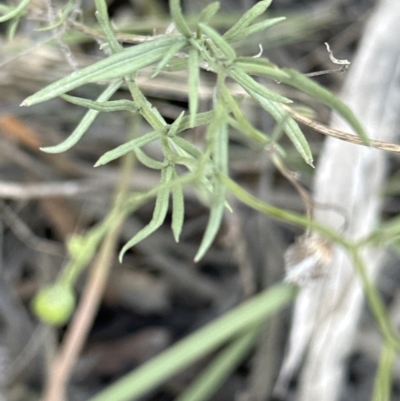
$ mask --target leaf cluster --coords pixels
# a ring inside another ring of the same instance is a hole
[[[122,249],[120,257],[130,248],[159,228],[165,218],[168,211],[170,196],[172,200],[172,232],[178,242],[184,220],[184,207],[182,181],[184,177],[181,166],[187,171],[201,196],[210,203],[210,218],[200,247],[195,257],[196,262],[203,256],[215,238],[226,206],[226,188],[220,177],[228,174],[229,164],[228,156],[229,130],[232,126],[251,141],[261,147],[274,143],[276,139],[254,127],[243,112],[238,101],[229,89],[232,81],[237,84],[274,119],[291,141],[306,163],[312,165],[313,159],[309,144],[298,124],[283,108],[282,104],[293,103],[290,99],[269,89],[257,81],[257,77],[277,81],[294,87],[334,109],[348,121],[364,141],[368,141],[367,136],[349,108],[331,93],[295,70],[278,67],[265,58],[244,57],[237,55],[233,44],[257,32],[265,30],[285,18],[259,19],[273,0],[260,1],[248,11],[225,33],[221,34],[208,24],[219,8],[219,2],[211,3],[202,10],[194,27],[190,27],[183,16],[179,0],[170,0],[170,11],[175,28],[174,32],[152,37],[140,44],[125,48],[118,42],[112,28],[104,0],[95,0],[97,21],[106,38],[106,45],[111,53],[108,57],[59,80],[25,99],[22,106],[29,106],[61,96],[67,101],[85,107],[88,111],[76,128],[66,140],[55,146],[43,148],[44,152],[55,153],[67,151],[80,140],[99,113],[122,110],[141,115],[151,126],[153,130],[105,153],[94,166],[101,166],[130,152],[134,152],[139,162],[151,169],[160,170],[160,179],[153,216],[149,224],[134,236]],[[180,115],[173,124],[167,124],[163,117],[148,101],[136,83],[135,78],[140,70],[148,67],[153,68],[153,77],[163,71],[188,69],[188,86],[189,116]],[[212,110],[198,113],[200,72],[203,67],[216,75]],[[65,94],[88,83],[111,81],[96,101],[69,96]],[[184,131],[201,125],[207,125],[204,150],[200,150],[182,135]],[[145,153],[143,146],[154,141],[159,141],[163,152],[163,160],[156,160]],[[110,100],[113,95],[123,85],[128,87],[132,100]]]

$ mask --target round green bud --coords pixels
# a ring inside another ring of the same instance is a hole
[[[47,324],[56,326],[61,325],[67,322],[71,316],[75,307],[75,297],[72,291],[68,286],[56,284],[49,287],[41,289],[34,298],[32,302],[32,307],[33,311],[40,320]]]

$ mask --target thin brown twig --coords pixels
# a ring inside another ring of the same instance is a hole
[[[310,193],[298,182],[298,178],[296,173],[290,170],[283,162],[276,152],[273,147],[267,147],[266,149],[270,154],[273,162],[275,166],[280,172],[294,187],[299,194],[302,200],[305,207],[306,213],[306,217],[310,220],[312,219],[313,215],[314,206],[315,202]],[[309,235],[311,231],[308,227],[305,235]]]
[[[318,122],[314,120],[304,116],[298,113],[291,108],[286,105],[282,104],[281,105],[293,118],[299,122],[304,124],[310,127],[316,131],[325,135],[331,136],[336,138],[342,140],[359,145],[368,146],[382,150],[398,153],[400,153],[400,145],[392,143],[375,140],[371,139],[369,145],[364,142],[360,137],[338,130],[329,127]]]
[[[342,67],[336,69],[332,69],[319,71],[308,73],[303,74],[308,77],[312,77],[329,74],[334,73],[342,73],[346,71],[346,66],[342,66]]]
[[[0,197],[3,199],[12,199],[27,200],[44,198],[63,197],[73,197],[82,194],[98,192],[102,192],[114,186],[111,180],[106,179],[102,181],[101,179],[89,179],[87,180],[70,180],[62,182],[52,182],[24,183],[0,181]]]
[[[0,200],[0,208],[1,218],[19,239],[23,242],[29,247],[39,252],[43,253],[62,257],[64,254],[62,247],[60,245],[53,241],[38,237],[31,230],[6,203]]]
[[[81,195],[98,193],[102,194],[106,193],[110,193],[115,186],[115,181],[118,179],[116,174],[110,170],[107,172],[103,172],[92,178],[87,178],[75,180],[55,181],[28,183],[13,182],[0,180],[0,199],[12,199],[25,200],[60,197],[71,198]],[[130,188],[140,191],[152,188],[157,181],[157,178],[137,171],[134,176],[130,178],[129,182]]]
[[[51,376],[44,394],[43,401],[66,401],[66,387],[74,365],[82,349],[88,333],[93,322],[107,281],[110,266],[114,257],[116,244],[120,230],[121,224],[117,224],[108,232],[97,257],[93,265],[80,303],[75,314],[59,353],[51,366]]]
[[[121,211],[126,193],[129,187],[129,181],[133,160],[133,156],[130,154],[125,156],[121,174],[121,178],[117,189],[115,193],[115,201],[109,215],[112,224],[105,237],[100,247],[99,252],[93,263],[83,294],[72,321],[67,331],[59,352],[49,369],[50,374],[42,401],[66,401],[66,387],[76,361],[83,347],[99,306],[104,289],[106,285],[109,273],[115,254],[117,241],[119,236],[124,215]]]
[[[329,56],[330,60],[335,64],[340,65],[341,67],[337,69],[332,69],[303,74],[309,77],[311,77],[323,75],[337,72],[342,73],[347,71],[351,63],[347,60],[343,59],[338,59],[334,57],[329,45],[326,41],[325,43]]]
[[[101,32],[95,29],[89,27],[71,19],[66,20],[69,25],[78,31],[96,40],[106,40],[105,35]],[[137,35],[128,34],[114,33],[118,41],[122,42],[135,44],[140,43],[151,40],[155,37],[151,36]]]
[[[344,220],[344,223],[342,229],[344,230],[347,228],[348,220],[345,210],[338,205],[329,203],[321,203],[316,201],[306,188],[304,188],[298,180],[298,174],[292,171],[286,166],[273,147],[270,146],[265,149],[271,156],[271,158],[275,166],[280,172],[293,186],[296,190],[300,196],[304,205],[306,212],[306,217],[310,220],[312,220],[314,216],[314,208],[325,209],[329,209],[336,212],[342,216]],[[308,236],[312,233],[309,227],[304,234]]]

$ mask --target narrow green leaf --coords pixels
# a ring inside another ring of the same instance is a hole
[[[179,130],[184,117],[185,111],[182,111],[178,117],[171,125],[169,128],[167,133],[168,137],[173,137],[178,133],[178,129]]]
[[[2,23],[11,19],[17,17],[26,9],[29,4],[31,0],[22,0],[17,7],[16,7],[6,14],[0,17],[0,23]]]
[[[107,42],[111,49],[113,53],[118,53],[123,51],[123,47],[116,38],[111,25],[108,13],[107,4],[105,0],[95,0],[95,5],[97,10],[95,14],[101,28],[106,36]]]
[[[205,195],[200,197],[205,202],[209,202],[210,196],[213,190],[213,186],[209,178],[212,174],[213,170],[213,166],[210,158],[199,150],[193,145],[191,143],[180,137],[177,136],[172,138],[168,138],[171,146],[177,155],[173,160],[174,163],[183,165],[191,172],[195,173],[197,177],[197,186],[196,190]]]
[[[228,129],[225,111],[220,117],[218,123],[218,130],[216,131],[215,142],[215,149],[213,153],[214,162],[219,173],[228,174],[228,168],[229,164],[228,155],[229,142]],[[217,114],[222,114],[221,112]]]
[[[179,0],[170,0],[169,3],[170,7],[170,11],[172,19],[174,22],[177,29],[181,34],[187,38],[191,38],[192,34],[189,27],[186,22],[183,15],[181,5],[181,1]]]
[[[161,162],[154,159],[145,154],[139,147],[134,148],[134,152],[139,161],[145,166],[151,169],[160,170],[167,167],[167,163],[165,162]]]
[[[242,133],[244,136],[260,145],[265,145],[271,142],[270,137],[264,133],[252,127],[251,131],[247,122],[243,124],[243,120],[237,120],[235,117],[229,116],[227,120],[229,126]]]
[[[196,263],[202,258],[209,248],[214,240],[220,227],[222,221],[226,200],[226,187],[219,179],[215,179],[212,197],[210,214],[208,222],[203,238],[198,251],[194,259]],[[219,115],[216,120],[215,124],[211,124],[207,136],[209,138],[214,142],[213,157],[217,171],[222,174],[227,174],[228,170],[228,144],[229,140],[226,120],[226,116],[222,115],[218,112]],[[224,106],[221,105],[217,106],[217,111]]]
[[[154,209],[153,216],[150,222],[143,228],[130,240],[125,244],[120,252],[119,257],[119,261],[122,262],[123,255],[125,254],[127,250],[131,248],[143,240],[150,235],[160,227],[163,223],[165,219],[168,209],[170,189],[161,186],[164,184],[166,184],[171,180],[173,171],[173,167],[170,166],[162,170],[160,184],[161,188],[157,195]]]
[[[219,318],[203,327],[171,346],[166,350],[117,381],[87,401],[125,401],[137,399],[175,375],[194,362],[215,350],[235,335],[247,331],[256,324],[264,321],[268,317],[282,308],[294,298],[296,291],[294,286],[286,284],[279,284],[257,295],[228,312]]]
[[[255,327],[249,327],[248,330],[230,344],[226,346],[224,350],[220,352],[202,374],[195,379],[183,393],[174,401],[205,401],[211,399],[213,395],[222,385],[232,372],[234,372],[238,366],[243,360],[254,344],[260,331],[260,324]]]
[[[272,102],[265,98],[260,96],[256,93],[249,91],[250,95],[257,101],[258,101],[262,108],[263,108],[279,123],[283,124],[284,131],[289,138],[292,142],[297,150],[306,162],[308,164],[312,166],[313,164],[313,157],[308,142],[300,128],[296,122],[292,117],[288,116],[288,114],[277,102]]]
[[[106,164],[116,159],[125,155],[125,154],[143,146],[159,138],[165,130],[159,130],[157,131],[153,131],[134,139],[123,144],[114,149],[103,154],[95,164],[94,167],[98,167]]]
[[[178,147],[182,149],[189,155],[196,159],[200,159],[203,155],[203,153],[195,146],[190,142],[179,136],[174,137],[169,140]]]
[[[100,111],[94,110],[89,110],[82,119],[78,125],[72,133],[61,143],[55,146],[41,148],[42,151],[48,153],[61,153],[67,151],[77,143],[85,133],[98,115]],[[97,99],[97,103],[105,102],[115,93],[122,84],[123,80],[119,79],[109,85],[105,90]]]
[[[174,57],[170,59],[168,63],[163,67],[163,71],[170,72],[175,72],[185,70],[188,68],[188,58],[186,57],[174,56]]]
[[[103,101],[105,102],[91,100],[77,97],[68,95],[61,95],[60,97],[65,100],[73,104],[88,108],[94,110],[101,112],[129,111],[134,113],[138,111],[138,107],[133,101],[127,100]]]
[[[243,29],[247,27],[250,24],[258,17],[265,12],[265,10],[269,7],[273,0],[266,0],[264,1],[260,1],[243,15],[224,35],[224,38],[229,41],[231,41],[231,38],[240,35]]]
[[[201,11],[201,12],[199,16],[198,21],[206,24],[210,21],[219,10],[220,8],[220,3],[218,2],[214,2],[209,4]]]
[[[338,97],[328,90],[320,86],[319,84],[295,70],[284,68],[283,71],[287,73],[291,78],[282,78],[281,81],[286,84],[294,87],[325,104],[334,110],[348,122],[364,142],[367,146],[370,142],[368,136],[360,123],[354,114],[346,104],[341,101]]]
[[[199,186],[203,185],[207,189],[207,193],[211,195],[213,187],[209,179],[212,174],[214,168],[211,160],[208,155],[203,153],[193,145],[191,143],[180,137],[176,136],[170,140],[171,147],[172,147],[177,155],[174,159],[174,164],[182,164],[191,172],[197,173],[198,185]],[[204,197],[205,201],[210,197]]]
[[[198,99],[199,77],[199,55],[197,49],[191,47],[189,52],[188,73],[188,94],[189,102],[190,124],[191,128],[194,127],[196,117],[198,109],[198,105],[199,97]]]
[[[16,17],[8,23],[7,30],[7,39],[11,42],[14,38],[18,28],[21,20],[21,16],[17,16],[19,17]]]
[[[195,122],[193,126],[194,127],[205,125],[209,124],[212,120],[214,115],[214,111],[212,109],[211,111],[200,113],[196,115]],[[190,117],[184,117],[179,127],[178,132],[180,132],[190,128],[192,128],[191,122],[190,121]]]
[[[290,77],[288,74],[264,58],[239,57],[235,62],[234,66],[250,75],[257,75],[266,76],[275,80],[280,81],[283,79],[289,79]]]
[[[198,25],[202,32],[204,32],[214,43],[219,50],[225,55],[228,60],[234,60],[236,57],[236,53],[232,46],[215,30],[207,25],[203,24],[204,23],[199,23]]]
[[[262,97],[276,102],[287,103],[291,103],[293,102],[289,99],[269,90],[265,87],[257,82],[251,77],[243,71],[239,69],[231,69],[227,72],[229,76],[243,87],[248,93],[252,92],[257,94]]]
[[[175,241],[179,242],[180,235],[183,227],[184,219],[184,199],[182,185],[180,183],[172,187],[171,191],[172,195],[172,221],[171,225]],[[177,173],[174,171],[173,175],[173,179],[177,179],[178,177]]]
[[[176,156],[173,160],[174,165],[180,165],[184,166],[191,172],[195,172],[198,170],[199,162],[195,159],[190,157],[180,156]]]
[[[81,70],[75,72],[51,84],[24,100],[21,106],[28,106],[49,100],[83,85],[92,82],[123,77],[153,63],[162,58],[165,53],[165,48],[174,44],[179,38],[168,35],[156,38],[154,40],[142,43],[110,56]]]
[[[237,122],[240,127],[240,131],[244,133],[248,137],[253,140],[262,145],[265,145],[268,141],[266,135],[257,130],[248,120],[240,109],[238,104],[231,94],[229,90],[224,86],[221,90],[221,94],[224,100],[233,114]]]
[[[166,52],[164,56],[158,64],[156,68],[151,76],[151,78],[155,78],[165,67],[175,55],[177,53],[183,49],[186,45],[186,43],[181,41],[179,41],[170,47],[170,49]]]
[[[128,88],[135,103],[138,105],[140,113],[145,120],[149,123],[154,130],[161,130],[167,127],[167,124],[165,120],[162,116],[158,109],[154,107],[147,99],[139,87],[137,83],[133,80],[128,78],[125,81],[128,86]]]
[[[243,40],[249,36],[261,31],[265,30],[282,21],[286,19],[286,17],[279,17],[277,18],[272,18],[247,27],[246,28],[242,28],[237,34],[230,35],[229,39],[225,38],[230,42],[235,42],[239,40]]]

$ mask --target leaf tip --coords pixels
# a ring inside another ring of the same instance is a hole
[[[196,263],[200,261],[204,256],[207,251],[208,251],[209,247],[210,246],[204,247],[206,246],[200,246],[200,247],[196,254],[194,258],[194,262]]]
[[[55,151],[53,146],[49,146],[51,147],[41,147],[39,148],[42,152],[52,154],[57,153],[59,153]]]
[[[106,159],[103,154],[103,156],[102,156],[95,162],[94,167],[99,167],[104,165],[107,164],[107,160]]]
[[[124,248],[120,251],[118,258],[119,263],[122,263],[123,262],[123,258],[126,251]]]

